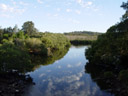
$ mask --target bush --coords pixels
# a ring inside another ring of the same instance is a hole
[[[29,38],[25,40],[25,44],[27,48],[31,51],[41,51],[41,45],[42,43],[40,39],[36,38]]]
[[[30,62],[30,57],[28,53],[27,52],[20,49],[14,45],[12,44],[2,44],[4,45],[0,46],[0,71],[4,71],[6,72],[12,70],[17,70],[21,72],[23,72],[30,71],[32,67],[31,63],[30,65],[31,60]]]
[[[104,77],[107,78],[113,78],[114,76],[113,72],[109,71],[105,72],[104,73]]]
[[[120,70],[119,77],[118,75],[119,80],[125,83],[126,84],[128,84],[128,70],[122,70],[121,72]]]

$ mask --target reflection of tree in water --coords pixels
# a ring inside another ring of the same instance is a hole
[[[41,56],[34,56],[34,55],[31,57],[33,65],[34,65],[34,69],[32,70],[34,70],[40,67],[40,65],[46,65],[53,64],[55,61],[60,59],[64,57],[68,51],[70,49],[68,48],[63,48],[60,50],[55,50],[52,54],[52,55],[47,57],[43,56],[45,57]]]
[[[52,56],[46,57],[47,56],[35,55],[36,56],[29,55],[29,53],[28,52],[17,47],[12,44],[6,44],[2,46],[0,46],[0,77],[0,96],[7,96],[12,95],[13,92],[15,95],[16,96],[20,96],[23,92],[24,89],[30,84],[32,84],[32,79],[28,74],[26,77],[25,73],[28,72],[32,71],[41,65],[46,65],[54,63],[57,60],[61,59],[68,52],[69,48],[64,48],[60,50],[55,50],[52,54]],[[21,73],[23,74],[18,74]],[[10,88],[12,89],[9,89]]]
[[[114,73],[114,70],[113,72],[111,71],[106,70],[108,69],[103,69],[103,68],[102,66],[94,65],[96,64],[87,63],[85,67],[86,71],[86,73],[90,73],[91,77],[97,84],[101,89],[102,90],[109,92],[115,95],[116,96],[128,96],[127,86],[120,82],[116,75],[118,73]]]
[[[0,47],[0,72],[5,72],[9,71],[16,70],[22,73],[24,73],[30,71],[31,71],[31,70],[33,66],[31,63],[29,54],[27,52],[23,50],[21,50],[17,47],[12,44],[4,44],[4,45]]]
[[[25,72],[31,71],[31,70],[33,66],[30,61],[30,57],[28,53],[26,51],[20,50],[18,49],[20,48],[13,46],[15,45],[10,44],[6,44],[2,46],[0,46],[0,96],[13,96],[13,95],[17,96],[21,96],[21,95],[26,87],[32,84],[32,78],[28,75],[29,76],[24,75]],[[19,73],[23,73],[23,74],[19,74]]]
[[[0,47],[0,72],[5,72],[15,70],[19,71],[20,73],[24,73],[28,72],[33,71],[33,67],[34,69],[38,67],[36,66],[42,65],[46,65],[54,63],[55,61],[60,59],[68,52],[69,48],[64,48],[60,50],[57,50],[53,51],[52,55],[47,57],[46,56],[36,55],[29,55],[29,53],[23,50],[21,50],[13,45],[11,44],[6,44]]]

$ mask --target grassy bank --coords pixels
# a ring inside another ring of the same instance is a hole
[[[74,31],[76,32],[64,33],[66,37],[70,40],[71,44],[76,45],[88,45],[92,43],[93,41],[97,40],[97,37],[103,33],[92,32],[84,31],[78,31],[80,32]]]

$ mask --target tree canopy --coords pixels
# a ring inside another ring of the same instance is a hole
[[[125,14],[122,16],[122,18],[123,20],[128,18],[128,0],[127,2],[123,2],[121,6],[124,10],[126,10]]]
[[[38,31],[37,30],[35,27],[34,23],[32,21],[28,21],[26,22],[22,25],[22,29],[24,32],[24,33],[29,35],[29,36],[34,34]]]

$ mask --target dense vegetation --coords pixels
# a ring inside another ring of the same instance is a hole
[[[70,40],[71,44],[76,45],[86,45],[90,44],[94,41],[97,40],[97,36],[103,34],[98,32],[84,31],[73,31],[75,32],[64,33],[66,37]]]
[[[86,66],[86,68],[87,72],[91,73],[92,78],[98,83],[101,88],[105,90],[107,89],[111,89],[110,92],[114,93],[118,96],[127,96],[128,94],[128,86],[127,88],[128,82],[128,63],[127,65],[128,59],[128,1],[127,3],[123,3],[121,7],[123,7],[126,11],[126,12],[123,16],[121,22],[114,25],[107,30],[106,34],[101,34],[103,35],[98,36],[98,38],[91,46],[87,51],[86,54],[86,56],[89,61],[89,62]],[[106,84],[107,88],[106,87],[105,89],[103,84]],[[118,89],[115,89],[116,88]]]
[[[82,35],[88,36],[86,35],[90,36],[88,35],[92,36],[101,35],[103,33],[98,32],[86,31],[72,31],[74,32],[63,33],[66,35],[81,35],[84,36]]]
[[[21,30],[16,26],[13,28],[10,27],[6,28],[0,28],[0,71],[8,71],[13,69],[17,70],[21,72],[26,72],[26,70],[29,71],[27,68],[29,68],[33,67],[31,57],[33,55],[37,56],[38,55],[42,56],[43,57],[52,56],[54,55],[54,51],[61,50],[63,51],[64,49],[69,47],[70,45],[70,43],[68,39],[62,34],[45,33],[39,32],[38,31],[34,26],[34,23],[31,21],[29,21],[24,23]]]

